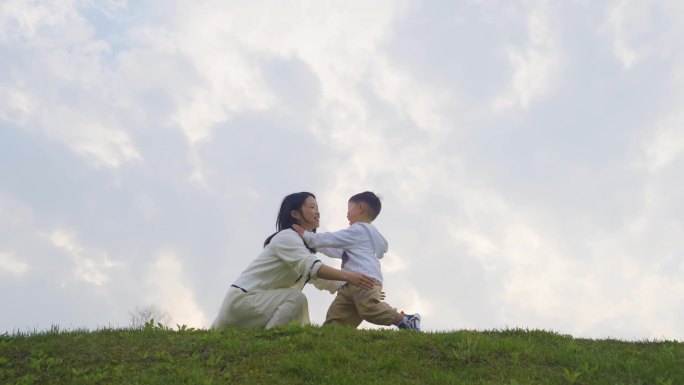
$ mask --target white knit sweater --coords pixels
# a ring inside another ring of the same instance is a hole
[[[322,265],[320,260],[306,248],[302,239],[292,228],[281,231],[272,238],[270,243],[264,248],[257,258],[253,260],[233,283],[248,292],[252,292],[291,287],[295,284],[316,279],[318,271]]]

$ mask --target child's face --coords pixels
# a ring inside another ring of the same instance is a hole
[[[348,206],[347,219],[349,220],[349,224],[351,225],[362,220],[363,218],[363,204],[358,202],[353,202],[348,202]]]

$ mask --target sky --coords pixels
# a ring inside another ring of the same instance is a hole
[[[406,313],[420,312],[426,331],[541,329],[583,338],[684,339],[684,3],[678,0],[535,1],[481,0],[275,1],[171,0],[165,1],[87,0],[1,0],[0,11],[0,333],[34,330],[121,327],[130,326],[135,309],[154,307],[167,316],[169,324],[208,328],[230,284],[260,251],[265,238],[275,231],[275,219],[282,198],[291,192],[310,191],[318,197],[322,231],[345,229],[347,199],[366,189],[382,195],[383,211],[374,223],[390,243],[382,263],[386,301]],[[321,325],[333,295],[306,287],[312,322]],[[339,267],[339,261],[321,257],[325,264]]]

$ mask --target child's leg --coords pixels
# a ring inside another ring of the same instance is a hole
[[[362,319],[374,324],[383,325],[395,325],[400,323],[403,319],[404,315],[388,304],[380,299],[382,286],[379,282],[372,290],[363,289],[359,287],[355,287],[355,292],[353,296],[356,308],[358,313]]]
[[[349,287],[354,285],[346,284],[339,289],[337,295],[331,304],[327,312],[325,325],[347,326],[356,328],[362,322],[362,318],[358,313],[355,305],[349,295]]]

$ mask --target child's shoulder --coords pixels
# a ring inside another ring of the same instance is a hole
[[[368,228],[377,230],[377,228],[373,223],[369,222],[356,222],[351,226],[358,225],[359,228]]]
[[[353,229],[357,231],[365,231],[367,225],[371,225],[369,223],[361,222],[355,222],[348,227],[351,229]]]
[[[381,234],[381,233],[378,228],[371,223],[363,222],[356,222],[351,226],[349,227],[355,228],[357,231],[370,235],[374,233]]]

